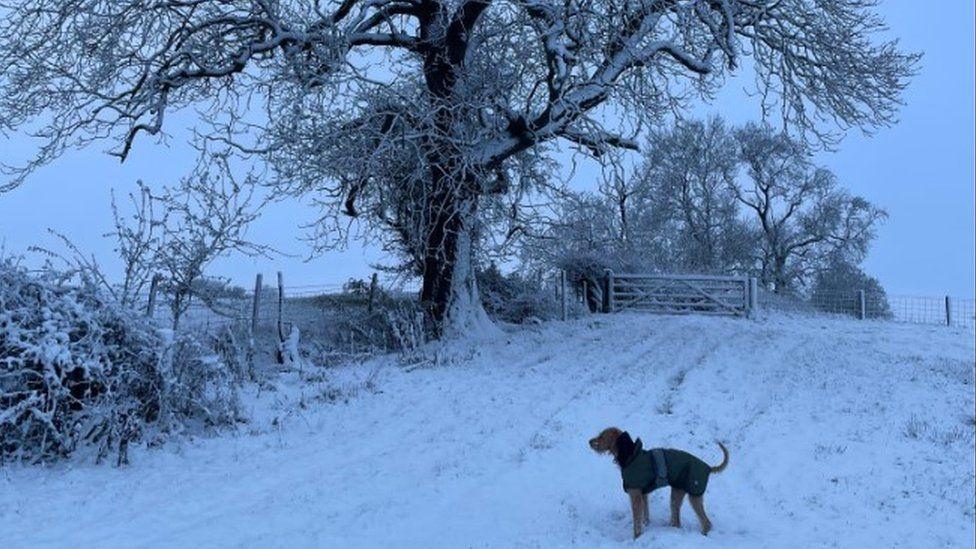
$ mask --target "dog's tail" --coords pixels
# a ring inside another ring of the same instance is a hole
[[[729,457],[730,455],[728,450],[720,441],[716,441],[723,453],[723,459],[721,463],[717,466],[711,467],[710,470],[711,473],[719,473],[723,471],[727,466],[729,462]]]

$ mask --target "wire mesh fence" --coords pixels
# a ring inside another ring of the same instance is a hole
[[[760,307],[771,310],[832,314],[858,318],[922,324],[942,325],[973,328],[976,324],[976,300],[955,298],[948,296],[887,295],[883,292],[869,292],[854,290],[842,292],[818,293],[808,297],[778,294],[762,290],[759,297]]]

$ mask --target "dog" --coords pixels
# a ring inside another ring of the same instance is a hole
[[[680,527],[680,511],[685,495],[689,495],[689,503],[699,519],[702,534],[706,536],[713,526],[704,509],[703,498],[709,475],[722,472],[727,466],[730,458],[727,448],[720,442],[716,441],[723,454],[723,461],[717,466],[712,466],[691,454],[680,450],[657,448],[644,451],[640,438],[635,442],[627,432],[615,427],[610,427],[603,430],[595,437],[589,440],[589,447],[600,454],[610,453],[621,470],[624,490],[629,496],[633,517],[634,539],[638,538],[649,521],[648,493],[665,485],[670,486],[671,526]]]

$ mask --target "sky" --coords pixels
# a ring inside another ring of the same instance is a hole
[[[879,8],[890,27],[889,36],[900,38],[903,50],[924,52],[919,73],[906,91],[898,124],[867,137],[856,131],[848,134],[837,151],[820,153],[817,161],[835,171],[841,184],[887,210],[890,217],[882,227],[863,268],[878,278],[891,294],[972,297],[976,283],[976,197],[974,193],[976,135],[974,25],[974,3],[970,0],[942,0],[934,3],[905,0],[883,2]],[[0,254],[23,255],[25,264],[37,264],[39,256],[26,250],[34,244],[60,250],[58,242],[48,234],[49,227],[65,234],[81,249],[94,255],[109,273],[118,267],[111,239],[103,237],[111,228],[110,189],[121,195],[133,190],[139,178],[151,184],[175,182],[192,167],[196,153],[177,138],[162,146],[147,140],[137,144],[125,165],[103,152],[112,146],[107,142],[69,153],[35,173],[22,187],[0,195]],[[218,259],[209,271],[248,287],[259,271],[269,280],[277,270],[283,271],[286,285],[340,284],[352,277],[367,278],[375,265],[389,261],[381,250],[352,243],[348,249],[311,257],[302,225],[313,221],[315,212],[294,200],[270,205],[248,235],[257,242],[273,245],[286,254],[269,259],[234,256]],[[718,113],[735,124],[759,119],[759,108],[733,81],[712,103],[695,109],[702,114]],[[0,144],[7,149],[0,156],[20,158],[31,150],[30,140],[16,136]],[[579,189],[593,188],[600,174],[591,166],[578,171],[571,185]]]

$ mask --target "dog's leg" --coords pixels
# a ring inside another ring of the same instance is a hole
[[[689,496],[689,502],[699,519],[701,527],[701,531],[703,535],[707,535],[712,527],[711,521],[710,521],[705,512],[703,504],[703,496]]]
[[[634,539],[637,539],[641,534],[643,530],[643,526],[642,521],[644,512],[642,495],[640,490],[628,490],[632,511],[634,535]]]
[[[643,494],[642,498],[643,512],[643,521],[645,526],[650,524],[649,508],[648,499],[648,494]]]
[[[677,488],[672,488],[670,494],[671,524],[674,527],[681,527],[680,518],[680,510],[686,493],[682,490]]]

